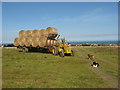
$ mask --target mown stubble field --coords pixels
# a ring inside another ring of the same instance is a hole
[[[60,56],[55,56],[50,53],[31,52],[27,53],[19,52],[19,50],[14,48],[3,48],[2,51],[2,66],[3,70],[2,75],[2,84],[3,88],[117,88],[118,86],[118,48],[116,47],[73,47],[74,53],[75,51],[75,55],[74,57],[70,56],[65,56],[64,58],[58,57]],[[87,54],[93,54],[95,57],[94,61],[98,62],[100,65],[100,67],[96,68],[90,66],[93,61],[87,59]]]

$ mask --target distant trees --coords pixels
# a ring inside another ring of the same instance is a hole
[[[8,45],[4,45],[4,47],[15,47],[14,44],[6,44]]]

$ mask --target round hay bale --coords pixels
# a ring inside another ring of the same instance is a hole
[[[41,38],[39,40],[39,47],[45,47],[47,43],[47,37],[43,36],[41,36]]]
[[[37,37],[41,36],[39,30],[35,30],[37,29],[33,30],[33,32],[34,38],[36,36]]]
[[[17,38],[19,37],[15,38],[14,42],[14,46],[19,46],[19,38]]]
[[[26,31],[22,30],[19,32],[19,36],[22,37],[26,35]]]
[[[31,37],[33,35],[33,31],[29,30],[26,31],[26,36],[29,37]]]
[[[58,34],[58,30],[57,29],[52,27],[48,27],[46,30],[46,32],[50,35],[47,37],[55,38]]]
[[[20,46],[24,46],[25,45],[23,41],[19,41]]]
[[[58,41],[54,40],[54,44],[52,45],[56,45],[56,42]]]
[[[26,38],[25,37],[21,37],[20,36],[19,41],[20,46],[24,46],[26,41]]]
[[[39,40],[40,38],[35,36],[35,37],[32,38],[32,46],[35,47],[39,46]]]
[[[57,29],[52,27],[49,27],[45,30],[50,34],[58,34],[58,30]]]
[[[48,47],[50,45],[56,45],[56,40],[52,40],[48,39],[47,42]]]
[[[43,36],[48,37],[48,33],[45,29],[41,29],[39,32],[41,36]]]
[[[27,37],[26,39],[25,46],[31,46],[32,44],[32,37]]]
[[[48,47],[49,46],[51,42],[48,38],[47,43]]]

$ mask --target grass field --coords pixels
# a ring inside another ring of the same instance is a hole
[[[87,47],[83,48],[84,47],[75,47],[77,48],[73,48],[75,55],[74,57],[70,56],[65,56],[64,58],[58,57],[60,56],[55,56],[49,53],[43,53],[35,52],[25,53],[21,52],[20,53],[18,49],[11,48],[13,49],[7,48],[3,48],[2,55],[3,55],[2,59],[3,67],[3,78],[2,85],[3,83],[3,88],[117,88],[118,84],[118,48],[116,47],[90,47],[92,48]],[[97,68],[91,67],[91,65],[92,61],[87,59],[87,54],[93,54],[95,57],[94,61],[98,62],[101,66]]]

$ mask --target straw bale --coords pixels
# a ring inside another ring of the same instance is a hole
[[[58,30],[57,29],[52,27],[49,27],[45,30],[50,34],[58,34]]]
[[[30,37],[33,36],[33,31],[29,30],[27,30],[26,33],[26,37]]]
[[[43,36],[41,36],[40,40],[39,38],[40,42],[39,40],[39,46],[42,47],[46,46],[46,43],[47,37]]]
[[[19,36],[21,37],[26,35],[26,31],[22,30],[19,32]]]
[[[58,30],[57,29],[52,27],[48,27],[46,30],[46,32],[50,35],[47,37],[55,38],[58,34]]]
[[[24,41],[25,45],[26,46],[31,46],[32,44],[32,37],[27,37],[25,43]]]
[[[15,46],[19,46],[19,38],[17,38],[19,37],[15,38],[14,43]]]
[[[19,42],[20,46],[24,46],[26,41],[26,38],[24,37],[19,37]]]
[[[23,41],[19,41],[20,46],[24,46],[25,45]]]
[[[33,36],[37,36],[37,37],[41,36],[41,33],[39,31],[41,30],[35,30],[37,29],[33,30]]]
[[[39,39],[41,38],[37,37],[33,37],[32,40],[32,46],[34,47],[38,46],[39,42]]]
[[[41,36],[43,36],[48,37],[48,33],[45,29],[41,29],[39,32]]]

